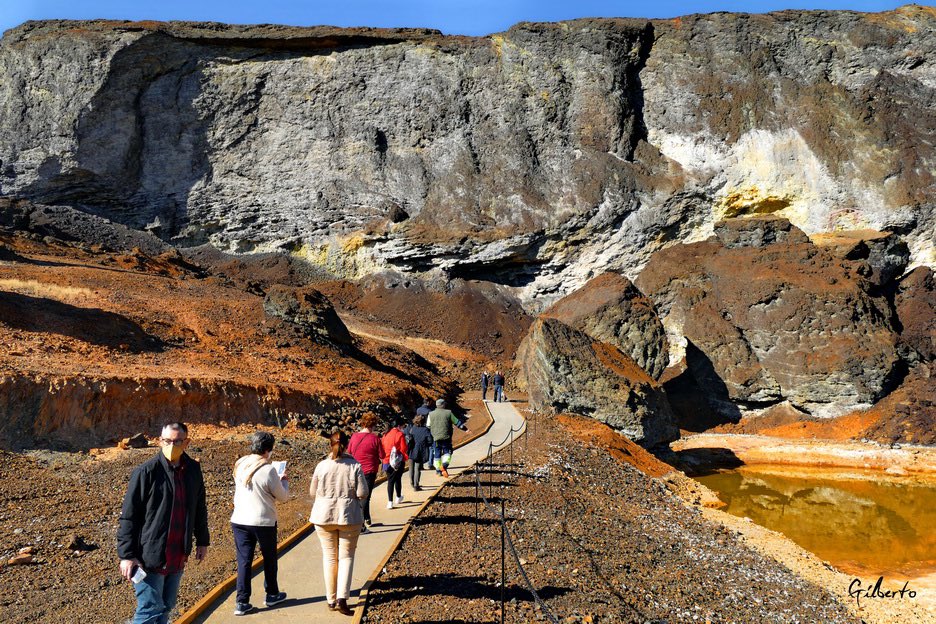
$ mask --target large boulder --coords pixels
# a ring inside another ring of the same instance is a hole
[[[900,340],[901,345],[908,347],[922,359],[928,361],[936,361],[936,279],[932,270],[928,267],[918,267],[906,275],[900,282],[895,297],[895,306],[901,327]]]
[[[531,404],[534,409],[555,413],[570,412],[588,416],[605,423],[646,447],[650,447],[677,439],[679,435],[672,410],[660,386],[628,356],[612,345],[595,340],[584,333],[553,318],[539,318],[533,324],[517,352],[521,375],[525,378]]]
[[[556,319],[587,334],[596,340],[614,345],[630,357],[655,379],[659,378],[668,364],[668,347],[664,329],[651,301],[640,292],[626,277],[614,272],[606,272],[591,280],[583,287],[555,303],[542,316]]]
[[[739,410],[756,409],[785,401],[815,416],[834,416],[871,405],[895,385],[899,362],[893,320],[887,300],[874,294],[876,287],[862,275],[865,262],[840,259],[820,249],[784,219],[761,217],[725,220],[715,226],[717,237],[700,243],[674,246],[655,254],[637,280],[638,287],[656,303],[671,341],[683,349],[688,369],[697,377],[711,407],[728,417],[737,417]]]
[[[275,284],[267,292],[263,306],[267,315],[283,320],[297,328],[306,336],[316,341],[337,345],[350,345],[352,341],[351,334],[339,317],[330,301],[320,292],[310,287],[294,288]]]

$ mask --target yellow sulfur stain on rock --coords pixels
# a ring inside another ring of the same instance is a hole
[[[716,210],[721,218],[726,218],[751,215],[759,215],[775,213],[785,209],[791,205],[791,201],[788,197],[769,194],[764,194],[756,185],[748,188],[727,193],[716,206]]]
[[[502,35],[492,35],[490,39],[495,55],[498,59],[498,60],[502,59],[503,52],[504,38]]]
[[[356,234],[345,238],[334,240],[318,245],[303,245],[293,252],[293,256],[301,259],[310,264],[324,268],[337,277],[348,279],[357,279],[365,275],[381,270],[379,264],[365,243],[364,236]]]
[[[363,247],[364,241],[363,236],[359,234],[355,234],[342,240],[341,245],[342,251],[346,253],[353,253]]]

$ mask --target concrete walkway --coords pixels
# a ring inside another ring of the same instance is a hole
[[[325,623],[334,622],[351,623],[351,618],[328,610],[324,594],[321,552],[318,537],[312,532],[280,557],[278,576],[280,589],[288,594],[287,600],[271,609],[262,607],[264,596],[262,569],[253,577],[251,602],[258,610],[245,616],[233,616],[235,600],[233,590],[201,615],[196,621],[214,624],[259,622],[268,623]],[[403,504],[393,509],[387,509],[387,490],[385,484],[377,486],[371,501],[371,512],[374,523],[370,533],[360,536],[355,558],[350,607],[356,608],[361,589],[392,549],[405,524],[445,480],[430,470],[422,473],[421,480],[422,492],[414,492],[409,483],[409,473],[403,476]],[[486,434],[455,451],[449,468],[450,478],[470,468],[486,456],[489,443],[499,443],[507,437],[511,427],[519,430],[524,420],[511,404],[487,402],[494,423]]]

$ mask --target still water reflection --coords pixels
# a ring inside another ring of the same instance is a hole
[[[860,475],[830,470],[812,470],[807,473],[792,474],[757,468],[746,467],[695,478],[716,492],[727,505],[726,511],[737,516],[748,517],[756,523],[782,533],[803,547],[848,573],[870,575],[887,574],[912,577],[936,569],[936,487],[907,481],[877,480],[880,475]]]

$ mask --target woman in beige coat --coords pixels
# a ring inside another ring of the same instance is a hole
[[[345,453],[349,439],[343,432],[335,432],[330,437],[331,452],[314,470],[309,491],[314,500],[310,519],[320,540],[323,554],[323,567],[328,607],[345,615],[354,614],[347,604],[350,593],[354,554],[363,523],[362,501],[367,497],[369,490],[360,465],[353,457]]]

